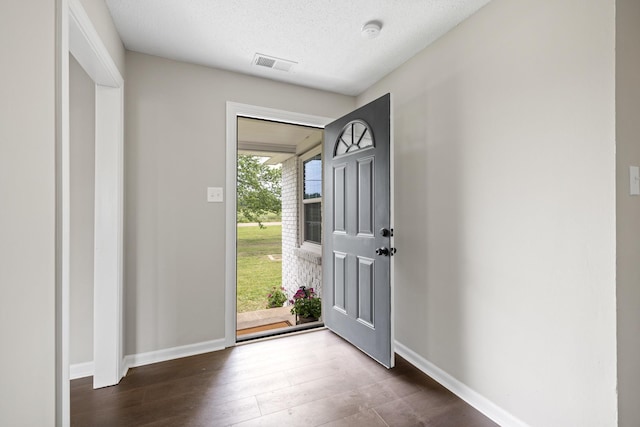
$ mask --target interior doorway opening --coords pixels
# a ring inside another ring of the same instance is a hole
[[[322,128],[254,118],[237,116],[236,183],[236,342],[321,326],[322,270],[321,230],[322,224]]]

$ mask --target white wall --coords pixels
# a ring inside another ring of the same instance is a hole
[[[0,301],[0,331],[2,376],[0,390],[0,426],[53,426],[55,421],[55,151],[55,2],[47,0],[0,2],[0,56],[2,63],[0,70],[0,287],[2,294]]]
[[[616,147],[617,163],[617,244],[618,360],[619,426],[631,427],[640,425],[640,406],[638,400],[640,393],[640,226],[640,196],[629,196],[629,165],[640,166],[640,72],[640,52],[637,48],[640,44],[640,3],[635,0],[617,0],[616,5],[616,118],[617,143]]]
[[[521,420],[531,426],[612,426],[616,424],[615,177],[615,51],[615,4],[613,0],[518,1],[496,0],[358,97],[359,106],[390,90],[395,97],[396,243],[396,340]]]
[[[224,338],[225,252],[225,204],[206,202],[206,186],[225,187],[226,102],[231,101],[321,116],[339,116],[355,107],[354,98],[159,58],[127,51],[126,61],[125,112],[125,326],[125,354],[133,354],[211,340]]]
[[[121,75],[124,76],[125,68],[125,49],[116,28],[108,8],[104,0],[80,0],[82,5],[113,60]]]
[[[70,113],[70,201],[71,205],[70,220],[71,227],[70,234],[70,342],[69,356],[71,364],[83,363],[93,361],[93,311],[94,214],[95,156],[95,84],[74,58],[70,54],[69,69],[70,91],[69,95]]]

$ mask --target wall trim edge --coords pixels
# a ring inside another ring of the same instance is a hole
[[[71,364],[69,368],[70,376],[70,380],[73,380],[81,378],[90,377],[94,375],[94,361],[90,361],[81,363]]]
[[[124,357],[122,376],[125,376],[129,368],[132,368],[165,361],[221,350],[225,348],[225,339],[218,339],[216,340],[206,341],[192,344],[153,351],[129,355]]]
[[[402,357],[446,388],[489,418],[501,426],[506,427],[528,427],[528,425],[511,414],[488,399],[421,356],[406,346],[395,340],[395,350],[398,355]]]
[[[122,377],[126,376],[128,369],[155,363],[216,351],[224,349],[224,339],[214,340],[148,352],[129,355],[125,356],[122,364],[123,368],[122,373]],[[94,374],[94,361],[79,363],[70,365],[70,380],[93,376]]]

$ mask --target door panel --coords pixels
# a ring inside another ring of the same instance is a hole
[[[374,309],[374,260],[369,258],[362,257],[358,257],[359,266],[358,273],[358,301],[359,305],[358,312],[358,320],[365,322],[368,326],[373,327],[374,323],[373,317]]]
[[[345,221],[345,165],[341,165],[334,168],[334,210],[333,214],[334,220],[334,226],[333,228],[335,232],[346,232]]]
[[[336,252],[334,252],[334,289],[333,308],[334,308],[346,313],[345,300],[345,279],[346,273],[345,263],[347,254]]]
[[[358,161],[358,235],[363,236],[373,236],[373,200],[374,198],[372,177],[374,174],[373,161],[373,157],[369,157]]]
[[[327,327],[343,337],[385,366],[392,367],[394,363],[391,336],[391,294],[390,271],[392,252],[375,251],[379,248],[390,248],[390,237],[379,232],[381,228],[390,229],[390,147],[391,143],[390,108],[390,94],[381,98],[339,119],[325,127],[324,156],[325,198],[324,214],[325,222],[323,241],[325,254],[323,268],[325,303],[323,316]]]

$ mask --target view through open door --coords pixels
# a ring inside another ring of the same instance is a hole
[[[324,320],[327,327],[350,342],[386,367],[393,367],[394,361],[392,334],[392,313],[391,264],[395,250],[392,246],[391,201],[390,173],[391,169],[391,94],[386,95],[338,119],[325,127],[324,148],[324,191],[325,195],[323,245],[324,249],[323,264]]]

